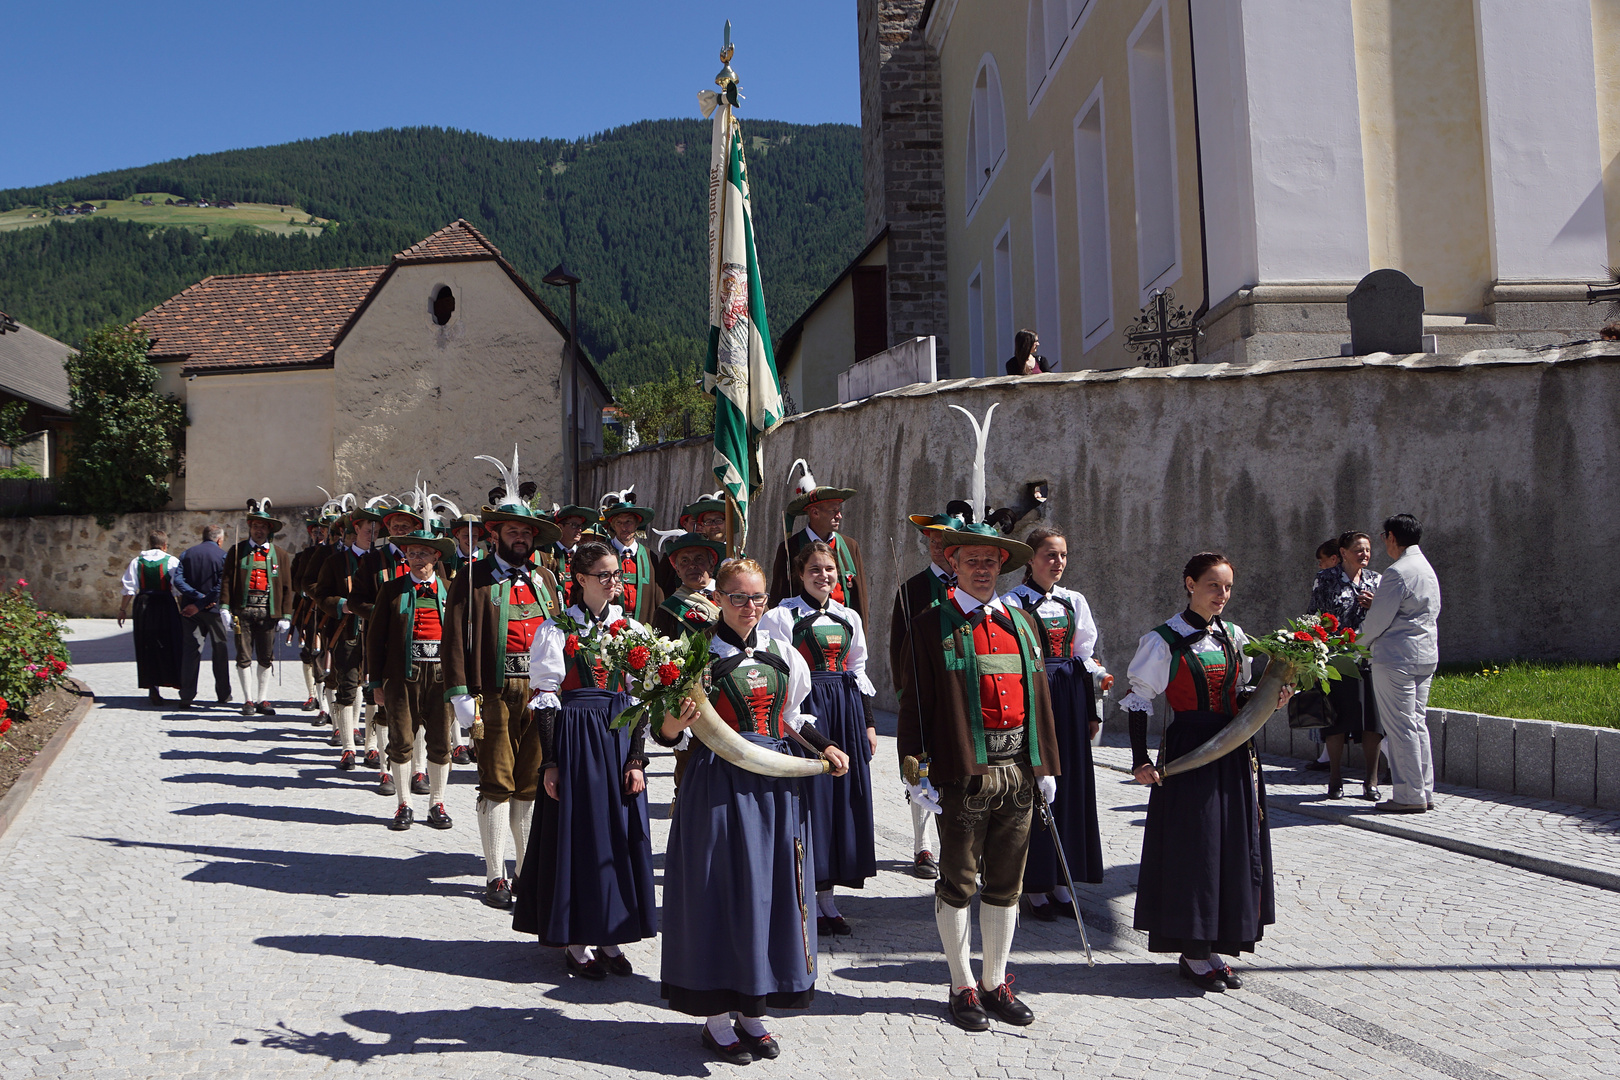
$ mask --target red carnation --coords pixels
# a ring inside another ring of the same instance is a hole
[[[572,658],[578,651],[580,644],[579,638],[577,634],[569,634],[566,639],[564,648],[565,656]]]
[[[1325,642],[1329,636],[1326,629],[1318,625],[1313,632],[1315,637]]]
[[[674,685],[681,675],[681,669],[678,665],[671,663],[663,663],[657,670],[661,685],[666,687]]]
[[[1345,628],[1343,636],[1347,643],[1354,643],[1357,638],[1357,631],[1352,628]]]
[[[626,657],[626,662],[632,670],[641,671],[647,666],[651,656],[650,651],[645,645],[638,645],[630,649]]]
[[[1330,630],[1336,630],[1339,625],[1338,621],[1334,615],[1330,613],[1324,613],[1320,615],[1320,622]]]
[[[629,627],[627,619],[622,618],[609,625],[609,630],[612,636],[616,637]]]
[[[53,662],[52,666],[53,670],[56,674],[61,674],[67,669],[68,665],[67,663],[59,660]]]
[[[1292,636],[1296,641],[1308,642],[1312,640],[1312,635],[1304,631],[1295,631]]]

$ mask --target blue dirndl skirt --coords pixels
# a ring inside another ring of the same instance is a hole
[[[673,816],[665,860],[661,994],[671,1009],[699,1017],[734,1011],[757,1017],[767,1010],[808,1008],[814,997],[817,943],[815,920],[812,832],[801,779],[770,777],[738,769],[695,740]],[[743,738],[784,753],[786,742],[746,733]]]
[[[1104,870],[1096,800],[1095,774],[1087,724],[1095,716],[1093,681],[1082,659],[1049,659],[1046,663],[1061,773],[1056,779],[1057,791],[1052,810],[1071,875],[1076,883],[1102,883]],[[1023,886],[1024,892],[1048,892],[1065,883],[1051,832],[1042,824],[1038,814],[1032,826]]]
[[[513,929],[538,936],[543,945],[560,947],[570,944],[618,945],[657,935],[658,919],[646,792],[630,798],[623,794],[622,777],[629,746],[629,728],[611,729],[610,721],[632,703],[626,695],[601,689],[585,688],[562,692],[555,734],[560,799],[554,800],[539,789],[532,835],[516,887]]]
[[[849,771],[841,778],[826,774],[808,779],[806,792],[815,839],[815,880],[818,891],[838,887],[863,888],[865,879],[876,876],[875,835],[872,780],[864,711],[853,672],[812,672],[812,690],[802,710],[814,716],[816,729],[849,757]]]

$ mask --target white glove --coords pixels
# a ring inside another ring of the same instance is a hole
[[[919,784],[906,784],[907,797],[916,805],[921,806],[936,814],[942,813],[939,795],[928,778],[924,777]]]
[[[220,609],[219,614],[222,627],[224,631],[229,632],[232,626],[232,616],[228,610]]]
[[[289,631],[291,624],[288,618],[283,617],[279,619],[275,629],[278,634],[284,634]]]
[[[1048,805],[1054,804],[1057,789],[1056,778],[1050,775],[1038,777],[1038,787]]]
[[[474,698],[470,695],[461,694],[452,696],[451,701],[456,719],[464,734],[471,731],[476,719],[476,714]]]

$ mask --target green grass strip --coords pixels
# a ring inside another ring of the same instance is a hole
[[[1526,661],[1512,661],[1495,663],[1443,664],[1433,681],[1429,707],[1507,717],[1620,728],[1620,663],[1591,664]]]

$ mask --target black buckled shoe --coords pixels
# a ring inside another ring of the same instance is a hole
[[[513,906],[513,897],[508,880],[503,877],[486,882],[486,891],[482,901],[485,905],[498,910],[510,910]]]
[[[472,760],[467,746],[463,745],[454,747],[451,754],[451,764],[464,766],[472,764]]]
[[[753,1055],[744,1049],[740,1041],[729,1045],[723,1045],[716,1041],[710,1032],[708,1027],[706,1023],[702,1027],[701,1041],[703,1046],[722,1060],[732,1064],[743,1065],[750,1064],[753,1060]]]
[[[365,751],[364,758],[364,766],[368,769],[377,770],[381,770],[381,761],[380,752],[375,749],[370,749]]]
[[[365,732],[364,728],[354,728],[352,737],[355,744],[359,745],[363,745],[365,741]],[[371,751],[368,753],[377,753],[377,751]]]
[[[379,781],[376,791],[379,795],[388,796],[392,796],[397,794],[396,786],[391,773],[382,770],[379,774]]]
[[[983,1007],[1002,1021],[1017,1026],[1028,1026],[1034,1022],[1034,1013],[1015,997],[1011,988],[1016,976],[1008,974],[999,987],[992,990],[980,989]]]
[[[419,772],[412,775],[410,787],[412,794],[419,795],[425,795],[430,793],[430,787],[426,772]]]
[[[842,915],[817,917],[817,930],[819,936],[848,936],[852,934],[852,929]]]
[[[768,1032],[758,1037],[750,1035],[737,1024],[733,1024],[733,1030],[741,1047],[756,1059],[771,1060],[780,1056],[781,1048],[774,1035]]]
[[[337,747],[341,745],[341,739],[339,731],[334,727],[329,734],[328,743],[330,746]]]
[[[604,980],[607,976],[607,971],[595,958],[589,957],[583,962],[575,960],[572,952],[565,948],[564,953],[566,970],[569,975],[596,981]]]
[[[414,814],[412,808],[407,804],[401,804],[388,827],[393,831],[405,831],[410,828],[414,820]]]
[[[351,750],[343,753],[340,758],[337,768],[341,771],[352,771],[355,767],[355,753]]]
[[[276,711],[268,701],[261,701],[255,706],[256,712],[260,715],[265,715],[267,716],[276,715]]]
[[[1241,989],[1243,985],[1242,981],[1233,970],[1229,964],[1224,964],[1220,967],[1212,969],[1212,974],[1221,979],[1227,989],[1235,990]]]
[[[616,956],[609,956],[600,948],[595,948],[593,952],[598,963],[608,972],[613,975],[625,977],[633,974],[633,966],[630,960],[622,951]]]
[[[950,995],[949,1004],[950,1019],[959,1027],[970,1032],[982,1032],[989,1029],[990,1022],[976,987],[970,986]]]
[[[1181,977],[1194,983],[1194,985],[1207,992],[1225,992],[1226,986],[1224,981],[1213,969],[1208,973],[1200,975],[1192,970],[1186,958],[1182,956],[1178,963],[1178,969]]]
[[[912,872],[915,877],[926,880],[933,880],[939,878],[939,869],[936,859],[930,851],[924,850],[916,854]]]
[[[315,697],[311,696],[300,706],[300,710],[308,712],[313,711],[318,711],[318,703]]]
[[[441,801],[431,805],[425,822],[429,827],[442,830],[453,828],[453,822]]]

